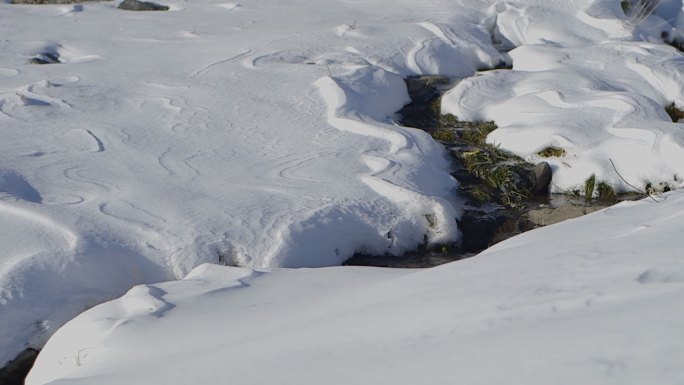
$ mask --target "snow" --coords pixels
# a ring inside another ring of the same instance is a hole
[[[683,322],[684,264],[677,240],[684,226],[684,192],[665,194],[660,203],[649,200],[623,203],[584,217],[530,232],[497,245],[474,258],[423,270],[346,267],[262,271],[211,265],[198,266],[184,280],[136,287],[123,297],[91,309],[59,330],[41,353],[26,384],[206,384],[226,382],[270,384],[326,383],[411,384],[416,383],[451,384],[455,381],[471,384],[681,384],[684,374]]]
[[[450,66],[468,74],[500,60],[481,21],[484,7],[443,12],[449,1],[423,5],[377,1],[371,4],[336,1],[318,4],[313,16],[310,1],[236,3],[173,0],[169,12],[129,12],[116,9],[113,2],[92,2],[74,5],[38,6],[0,4],[0,131],[0,207],[4,232],[0,233],[0,326],[0,362],[6,362],[28,345],[38,347],[62,324],[90,306],[120,296],[133,285],[182,278],[197,265],[220,261],[252,267],[336,266],[357,252],[401,254],[422,244],[425,234],[432,243],[459,240],[454,218],[459,207],[451,197],[457,184],[448,174],[450,165],[443,150],[422,131],[394,126],[392,115],[409,99],[401,77],[446,66],[436,61],[451,57]],[[28,65],[30,58],[46,52],[58,56],[61,64]]]
[[[509,52],[513,65],[513,71],[500,70],[465,79],[442,98],[442,110],[465,120],[494,120],[500,128],[488,136],[488,142],[515,153],[532,162],[548,161],[554,169],[552,191],[560,193],[579,189],[592,174],[622,191],[633,191],[635,186],[643,191],[649,183],[666,185],[670,188],[681,188],[684,171],[684,132],[681,125],[673,123],[663,108],[673,103],[680,108],[684,107],[684,70],[684,57],[674,48],[662,43],[661,33],[666,31],[673,37],[672,29],[683,16],[681,1],[664,1],[652,16],[637,27],[623,14],[618,1],[574,2],[530,2],[523,5],[506,5],[497,18],[497,27],[502,37],[517,47]],[[544,159],[536,154],[547,147],[560,147],[566,151],[566,157]],[[557,8],[568,8],[576,13],[577,18],[571,18]]]
[[[28,346],[40,348],[61,325],[90,307],[130,292],[122,298],[86,312],[53,336],[31,376],[30,383],[60,382],[156,382],[215,383],[229,362],[236,378],[284,383],[314,379],[342,381],[367,372],[369,382],[415,382],[430,375],[430,382],[444,382],[458,375],[477,384],[476,375],[539,373],[539,382],[565,372],[564,381],[615,375],[617,381],[672,383],[681,372],[672,363],[681,358],[670,322],[679,321],[681,313],[670,311],[682,279],[674,248],[665,247],[679,228],[680,194],[670,194],[666,204],[627,204],[589,219],[517,238],[471,261],[420,272],[351,268],[277,270],[287,268],[336,266],[357,252],[399,255],[424,243],[458,242],[460,236],[454,219],[461,211],[445,151],[424,132],[394,124],[394,113],[409,99],[402,77],[420,74],[441,74],[464,79],[443,99],[443,110],[467,119],[494,119],[500,127],[487,140],[537,162],[536,152],[549,144],[566,148],[567,157],[552,159],[555,192],[578,187],[591,173],[623,190],[650,182],[681,188],[684,162],[682,125],[670,122],[662,107],[672,102],[683,108],[681,53],[659,41],[662,31],[679,37],[684,19],[681,0],[664,0],[654,15],[635,26],[612,0],[515,1],[471,0],[394,1],[304,0],[231,3],[215,0],[169,0],[170,12],[126,12],[109,2],[51,6],[22,6],[0,3],[0,231],[0,362],[6,362]],[[44,52],[59,56],[60,64],[34,65],[27,61]],[[612,324],[644,332],[631,340],[622,333],[607,333]],[[514,70],[476,73],[512,61]],[[484,353],[500,371],[482,370]],[[641,343],[634,356],[620,355]],[[546,342],[559,338],[550,353]],[[242,267],[208,266],[220,262]],[[605,248],[605,239],[621,239]],[[496,48],[516,48],[506,54]]]

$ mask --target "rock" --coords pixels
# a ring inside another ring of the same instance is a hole
[[[29,60],[29,64],[40,64],[38,65],[51,64],[60,63],[59,57],[57,54],[53,53],[46,52],[38,55],[35,57]]]
[[[542,162],[535,165],[532,169],[535,176],[535,181],[533,189],[533,192],[538,195],[541,194],[547,195],[549,190],[549,185],[552,179],[552,169],[550,165],[546,162]]]
[[[147,2],[135,0],[125,0],[119,4],[118,8],[123,10],[136,11],[166,11],[170,7],[151,2]]]
[[[517,228],[517,222],[503,211],[489,213],[473,210],[469,210],[464,213],[461,219],[458,223],[459,228],[463,234],[461,249],[465,252],[478,252],[485,249],[495,243],[518,233]]]

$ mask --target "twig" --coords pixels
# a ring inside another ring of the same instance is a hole
[[[330,67],[329,65],[326,65],[327,71],[330,78],[333,78]]]
[[[633,188],[637,191],[649,197],[657,203],[661,203],[663,201],[659,201],[648,192],[644,191],[630,183],[623,177],[617,169],[612,159],[610,157],[609,160],[613,168],[619,177],[627,184]]]

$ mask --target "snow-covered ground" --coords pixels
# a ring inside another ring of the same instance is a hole
[[[160,330],[146,342],[164,347],[152,352],[160,363],[129,361],[129,376],[152,381],[145,369],[178,364],[163,351],[196,364],[195,378],[223,357],[242,371],[263,370],[264,350],[285,353],[311,325],[331,339],[303,338],[301,353],[281,362],[296,365],[312,355],[339,362],[340,379],[353,374],[345,368],[381,355],[378,366],[360,366],[372,373],[424,350],[437,366],[446,359],[476,360],[479,337],[496,339],[478,328],[500,317],[471,307],[497,308],[508,287],[521,293],[509,306],[530,324],[516,324],[523,338],[542,340],[563,329],[524,305],[539,299],[522,279],[541,288],[566,282],[573,298],[584,297],[584,289],[611,293],[622,288],[632,265],[663,244],[660,233],[641,232],[632,243],[624,266],[611,273],[616,261],[596,240],[595,247],[569,235],[575,257],[558,259],[561,232],[542,232],[507,243],[518,245],[519,251],[500,250],[466,263],[417,273],[363,269],[286,270],[260,275],[250,269],[333,266],[357,252],[399,254],[422,243],[426,234],[432,243],[459,240],[455,220],[460,210],[445,153],[425,132],[393,125],[392,116],[408,99],[402,76],[435,73],[463,78],[512,58],[515,70],[490,72],[463,80],[443,100],[443,109],[465,119],[495,119],[501,127],[488,140],[535,161],[538,150],[552,143],[569,152],[564,159],[552,159],[556,189],[576,188],[592,173],[622,189],[629,188],[612,168],[611,159],[626,180],[638,186],[661,182],[679,188],[684,177],[683,125],[669,122],[663,107],[673,102],[682,108],[682,54],[660,41],[662,31],[675,35],[684,23],[681,0],[665,0],[655,14],[636,27],[622,12],[618,0],[480,0],[266,1],[235,3],[213,0],[170,0],[170,12],[137,13],[118,10],[112,2],[59,6],[0,5],[0,312],[0,362],[5,362],[27,346],[39,347],[66,321],[94,304],[118,297],[136,284],[186,278],[176,283],[136,287],[123,299],[87,313],[63,332],[80,328],[82,334],[67,347],[57,336],[35,368],[33,384],[65,375],[75,368],[79,376],[103,376],[132,354],[138,330]],[[618,212],[643,215],[646,224],[660,219],[663,206],[676,214],[680,194],[672,194],[669,205],[641,203]],[[445,354],[455,324],[444,320],[453,316],[467,320],[463,333],[477,352]],[[514,330],[502,331],[496,364],[545,373],[504,359],[521,348]],[[674,258],[674,248],[639,266],[660,278]],[[626,232],[640,227],[626,217],[605,217],[602,229]],[[580,334],[592,319],[575,320],[561,311],[557,320]],[[29,58],[47,52],[59,55],[62,64],[28,65]],[[528,358],[552,375],[557,367],[538,358],[545,352],[540,342]],[[586,285],[573,271],[583,271],[582,257],[600,261],[586,268],[597,275]],[[272,296],[281,312],[251,307],[268,299],[269,292],[292,293]],[[654,297],[657,288],[680,288],[676,272],[671,285],[635,285]],[[565,305],[562,288],[541,296],[558,308]],[[375,328],[336,331],[341,319]],[[589,336],[598,349],[610,349],[607,333]],[[173,349],[179,329],[187,333],[187,350]],[[635,289],[635,297],[620,297],[622,307],[642,305]],[[575,344],[558,355],[584,360]],[[417,325],[436,312],[423,339]],[[411,361],[394,374],[410,381]],[[652,345],[664,349],[671,345],[654,333]],[[220,260],[246,269],[208,267]],[[673,307],[665,292],[655,309]],[[211,330],[187,326],[191,321],[212,323]],[[519,46],[508,55],[496,50],[502,45]],[[611,372],[631,363],[608,361]],[[681,230],[683,222],[674,217],[668,229]],[[621,322],[623,314],[605,311],[605,316]],[[670,357],[659,350],[652,355],[666,363]],[[456,310],[438,310],[452,299]],[[540,234],[554,234],[547,248]],[[96,321],[102,312],[115,321]],[[97,341],[113,347],[106,355]],[[252,286],[248,290],[223,290],[235,286]],[[400,326],[381,328],[387,319]],[[414,361],[427,370],[431,361]]]
[[[232,383],[269,384],[522,384],[681,385],[684,381],[684,262],[678,240],[684,228],[684,193],[669,193],[660,204],[650,200],[624,203],[588,216],[524,234],[497,245],[477,257],[425,270],[341,267],[317,269],[277,270],[269,273],[210,265],[199,266],[182,281],[136,287],[123,297],[91,309],[59,330],[41,353],[26,384],[168,385]]]
[[[625,23],[620,1],[584,1],[566,2],[522,1],[527,4],[539,3],[525,7],[501,3],[499,18],[500,31],[508,45],[519,47],[510,53],[514,71],[496,71],[463,81],[442,99],[442,109],[466,120],[494,120],[500,127],[488,137],[488,142],[518,154],[533,162],[547,159],[554,169],[552,192],[571,192],[592,174],[622,191],[645,189],[649,183],[655,188],[680,188],[684,183],[684,131],[681,124],[674,124],[663,108],[672,103],[684,110],[684,57],[676,48],[663,44],[661,35],[680,36],[684,23],[680,2],[663,2],[657,14],[638,25]],[[548,147],[563,148],[567,154],[561,158],[543,159],[535,154]],[[569,18],[565,8],[578,3],[587,3],[574,16]]]
[[[428,4],[416,10],[393,6],[391,1],[364,3],[330,2],[309,13],[311,2],[258,1],[241,4],[195,0],[171,2],[171,12],[140,13],[117,10],[112,2],[68,6],[23,6],[0,4],[0,73],[2,80],[0,95],[0,182],[2,218],[0,236],[0,323],[5,331],[0,337],[0,363],[9,359],[28,342],[38,347],[55,328],[87,307],[122,294],[133,285],[179,278],[201,263],[220,261],[254,267],[338,265],[357,251],[398,254],[421,243],[426,232],[434,242],[458,240],[454,206],[448,200],[456,183],[448,174],[449,166],[442,149],[421,131],[393,126],[388,118],[409,99],[401,77],[425,67],[426,72],[438,71],[433,53],[465,55],[454,69],[465,75],[499,60],[483,27],[462,22],[447,22],[464,16],[443,15],[444,4]],[[416,22],[430,19],[478,31],[478,40],[463,46],[421,47],[436,35]],[[64,64],[27,65],[32,56],[47,51],[58,53]],[[438,223],[431,229],[425,216],[433,217]]]

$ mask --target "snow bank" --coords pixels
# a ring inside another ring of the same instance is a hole
[[[426,234],[430,242],[457,241],[456,208],[448,198],[456,185],[443,152],[424,132],[394,126],[391,115],[408,100],[402,76],[439,72],[463,76],[502,60],[490,43],[485,7],[465,8],[449,0],[418,6],[412,1],[374,1],[369,3],[290,1],[264,1],[241,4],[212,0],[188,2],[172,0],[170,12],[141,13],[120,11],[107,2],[46,6],[0,4],[0,135],[0,227],[0,326],[0,365],[28,346],[38,347],[60,324],[92,305],[121,295],[133,285],[180,278],[200,264],[218,262],[253,267],[335,266],[357,252],[401,254],[422,244]],[[59,63],[44,65],[27,64],[31,59],[49,57]]]
[[[452,113],[463,120],[493,120],[500,126],[488,138],[488,142],[509,150],[533,162],[547,160],[554,169],[552,192],[575,191],[592,174],[622,191],[635,190],[632,186],[645,190],[648,184],[680,188],[684,182],[684,131],[681,124],[673,123],[663,108],[673,103],[680,108],[684,107],[684,56],[674,48],[662,43],[661,34],[666,32],[673,36],[672,30],[683,15],[681,1],[663,2],[652,16],[636,27],[626,18],[617,1],[573,2],[529,2],[522,6],[518,4],[498,7],[497,28],[501,35],[517,47],[509,53],[515,67],[510,71],[494,71],[464,80],[444,96],[442,103],[443,112]],[[567,154],[559,158],[542,159],[537,153],[548,147],[561,147]]]
[[[173,384],[230,382],[269,384],[327,383],[412,384],[418,383],[451,384],[455,381],[472,384],[680,384],[684,374],[683,328],[684,265],[678,240],[684,226],[684,192],[666,194],[660,204],[649,200],[624,203],[578,219],[523,234],[499,244],[476,257],[423,271],[350,267],[263,272],[207,265],[200,266],[182,281],[135,287],[126,296],[87,311],[58,331],[43,350],[26,384]]]
[[[203,263],[224,263],[256,268],[334,266],[358,251],[399,254],[422,243],[458,240],[454,218],[460,207],[449,198],[455,185],[443,152],[423,131],[394,126],[391,114],[408,99],[400,77],[419,74],[468,75],[514,58],[515,71],[494,72],[464,81],[445,99],[445,109],[462,117],[496,119],[502,126],[488,139],[533,159],[535,151],[552,142],[567,148],[568,157],[553,161],[557,189],[570,188],[594,171],[600,179],[619,183],[605,159],[614,160],[622,175],[634,183],[671,179],[674,186],[682,182],[681,126],[667,122],[661,107],[672,100],[682,106],[680,54],[656,42],[663,28],[680,25],[682,17],[654,28],[676,2],[669,2],[636,30],[619,12],[617,1],[497,1],[437,0],[418,5],[415,1],[263,1],[241,4],[212,0],[197,1],[169,0],[170,12],[141,13],[120,11],[107,2],[52,6],[19,6],[0,4],[0,127],[0,210],[3,220],[0,235],[0,364],[28,346],[39,347],[64,321],[96,303],[117,297],[134,285],[182,277]],[[151,287],[130,294],[143,299],[133,309],[160,308],[159,314],[170,314],[165,294]],[[49,55],[60,63],[36,66],[27,61]],[[514,45],[521,47],[507,55],[495,49]]]

